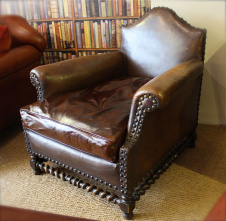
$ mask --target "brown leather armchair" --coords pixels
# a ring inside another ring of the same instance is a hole
[[[206,31],[191,26],[169,9],[165,8],[155,8],[132,25],[122,28],[122,41],[121,50],[118,52],[80,58],[35,68],[31,73],[31,80],[38,92],[38,101],[21,109],[21,115],[26,139],[27,149],[31,156],[31,164],[35,174],[46,172],[68,181],[72,184],[97,194],[119,204],[125,218],[130,218],[136,202],[140,197],[168,166],[183,148],[187,146],[193,147],[195,144],[199,102],[202,76],[205,45]],[[62,168],[62,172],[51,166],[47,165],[45,161],[50,161]]]
[[[0,15],[0,25],[4,25],[8,29],[11,45],[8,50],[0,51],[0,96],[1,94],[0,103],[0,114],[1,118],[0,123],[0,131],[6,127],[14,123],[21,116],[19,111],[21,107],[36,100],[36,93],[30,82],[30,78],[29,74],[32,69],[40,64],[40,60],[42,53],[46,46],[45,40],[35,29],[31,27],[25,19],[19,16],[13,15]]]

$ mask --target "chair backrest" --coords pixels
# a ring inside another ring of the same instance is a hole
[[[122,28],[122,32],[121,51],[126,55],[127,61],[127,74],[130,76],[144,76],[152,78],[183,62],[193,59],[197,59],[204,60],[205,43],[206,35],[206,30],[193,27],[181,18],[177,16],[175,12],[170,9],[162,7],[152,8],[151,11],[131,25]]]

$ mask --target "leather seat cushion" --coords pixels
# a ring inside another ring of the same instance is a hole
[[[150,80],[150,78],[132,77],[124,77],[112,80],[91,88],[70,92],[60,95],[56,95],[42,101],[38,101],[21,109],[21,116],[25,129],[30,129],[41,135],[67,145],[71,148],[75,148],[87,153],[98,156],[111,162],[117,162],[119,150],[125,140],[128,121],[132,99],[134,94],[138,89],[140,87]]]

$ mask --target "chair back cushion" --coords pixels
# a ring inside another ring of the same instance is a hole
[[[154,77],[183,62],[193,59],[197,59],[204,60],[204,51],[206,30],[195,28],[190,25],[181,18],[176,15],[171,9],[160,7],[157,8],[153,8],[151,11],[131,25],[126,27],[122,27],[122,34],[121,51],[126,55],[127,61],[127,71],[129,76],[139,76]]]

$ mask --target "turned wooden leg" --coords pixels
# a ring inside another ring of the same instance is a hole
[[[194,148],[195,146],[196,141],[197,137],[197,135],[196,131],[195,131],[191,133],[188,139],[189,139],[187,147],[188,146],[190,148]]]
[[[122,198],[119,204],[118,204],[123,213],[123,217],[127,220],[130,220],[131,219],[133,215],[133,211],[135,207],[135,200],[130,198],[122,197]]]
[[[39,167],[38,169],[36,165],[38,163],[36,162],[41,162],[44,160],[36,156],[32,155],[31,156],[30,165],[33,169],[34,174],[36,175],[40,175],[42,172]]]

